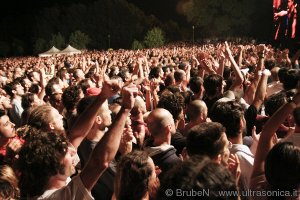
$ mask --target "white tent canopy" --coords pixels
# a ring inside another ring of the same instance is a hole
[[[70,45],[68,45],[65,49],[59,52],[59,54],[65,54],[70,55],[77,54],[81,53],[81,51],[75,48]]]
[[[59,53],[61,51],[54,46],[52,48],[45,52],[38,54],[39,57],[45,57],[54,55]]]

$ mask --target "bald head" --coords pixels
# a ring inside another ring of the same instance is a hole
[[[197,119],[197,118],[201,116],[202,117],[206,119],[207,115],[207,107],[204,101],[200,100],[195,100],[193,101],[188,105],[187,114],[190,120],[193,121]]]
[[[147,119],[147,125],[150,132],[154,137],[162,134],[165,133],[166,128],[169,124],[170,125],[175,129],[174,120],[171,114],[168,110],[161,108],[157,108],[150,113]],[[173,131],[175,131],[174,129]]]

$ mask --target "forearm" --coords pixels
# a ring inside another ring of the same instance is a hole
[[[109,165],[109,164],[114,158],[118,150],[120,144],[121,136],[122,135],[126,120],[129,115],[130,111],[129,109],[125,109],[122,107],[117,116],[114,123],[113,123],[108,131],[104,136],[98,143],[94,149],[86,166],[80,174],[82,181],[86,188],[90,191],[96,183],[99,178],[105,170]]]
[[[263,102],[266,95],[266,91],[268,78],[268,75],[264,74],[263,74],[260,80],[256,91],[255,96],[253,103],[253,104],[256,108],[258,111]]]
[[[98,110],[102,104],[106,101],[106,98],[101,95],[101,93],[99,94],[95,100],[79,117],[69,131],[69,132],[68,136],[69,140],[75,148],[79,148],[78,147],[87,134],[91,128],[94,122],[94,120],[98,112]]]

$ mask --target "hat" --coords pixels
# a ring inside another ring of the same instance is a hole
[[[86,92],[87,96],[95,96],[100,94],[101,90],[100,88],[92,87],[91,87],[87,89],[87,94]]]

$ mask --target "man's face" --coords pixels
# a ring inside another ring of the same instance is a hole
[[[24,93],[24,89],[22,85],[21,84],[17,84],[15,88],[15,94],[18,96],[22,96]]]
[[[12,107],[11,103],[10,98],[6,97],[8,96],[1,95],[0,98],[0,107],[2,107],[2,109],[7,109],[12,108]]]
[[[15,137],[15,125],[12,123],[7,115],[5,115],[0,118],[0,136],[6,138],[11,138]]]
[[[70,147],[69,146],[66,154],[62,161],[62,163],[64,166],[64,170],[63,172],[59,172],[66,176],[69,177],[75,173],[76,172],[75,168],[76,164],[75,162],[76,150]]]
[[[52,124],[55,130],[60,131],[64,131],[63,121],[63,117],[57,110],[53,108],[49,114],[49,117],[52,119],[49,121],[52,121]]]

